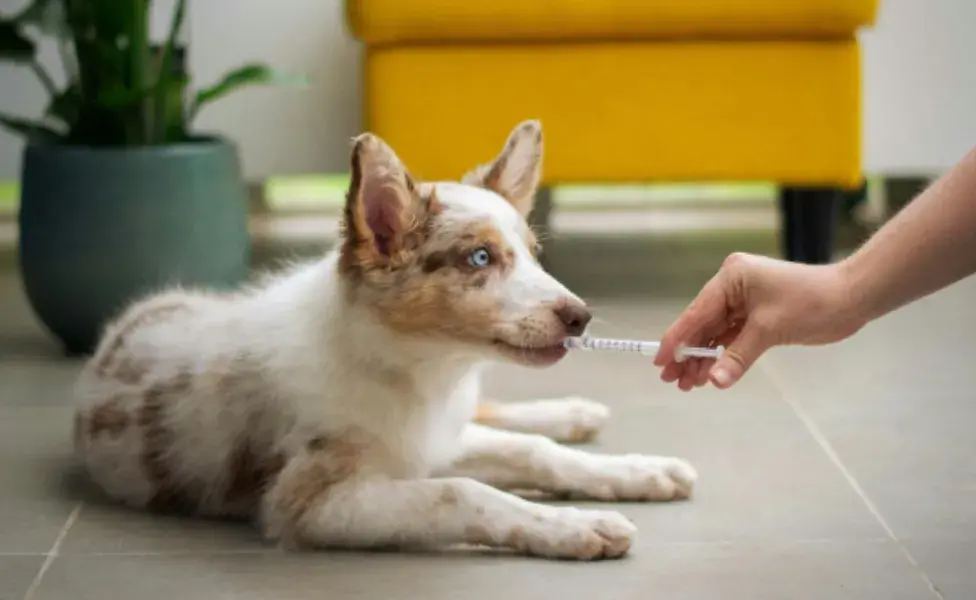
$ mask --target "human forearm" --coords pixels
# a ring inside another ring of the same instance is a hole
[[[884,226],[859,250],[839,265],[850,291],[851,309],[867,320],[875,319],[964,278],[976,271],[976,149],[972,149],[963,159]]]

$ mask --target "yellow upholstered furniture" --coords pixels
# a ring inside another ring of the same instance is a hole
[[[364,80],[366,127],[388,140],[418,176],[425,179],[457,178],[474,164],[492,157],[515,122],[530,118],[542,119],[546,140],[544,183],[680,181],[770,181],[782,183],[788,219],[806,221],[787,235],[796,238],[805,232],[807,249],[786,247],[793,258],[820,263],[824,248],[830,231],[813,232],[815,220],[822,230],[831,190],[857,187],[861,182],[861,65],[856,30],[874,21],[878,0],[347,0],[349,26],[366,47]]]

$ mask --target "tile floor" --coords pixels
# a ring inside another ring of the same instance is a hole
[[[156,518],[116,508],[99,501],[69,461],[70,387],[79,363],[64,360],[32,319],[10,264],[0,268],[0,600],[47,599],[390,598],[435,600],[441,598],[624,598],[799,600],[976,598],[976,395],[970,382],[976,349],[976,281],[969,281],[875,324],[847,343],[825,349],[789,349],[771,353],[739,388],[723,393],[707,390],[685,396],[661,384],[646,360],[602,355],[573,356],[548,372],[499,368],[488,384],[493,395],[514,399],[579,394],[609,403],[615,417],[595,447],[603,451],[663,453],[688,457],[701,472],[700,485],[692,502],[667,505],[620,505],[639,526],[640,536],[628,559],[581,565],[458,551],[427,555],[333,553],[289,554],[265,547],[248,527]],[[657,335],[715,263],[689,275],[677,298],[639,285],[644,298],[602,297],[594,301],[601,322],[595,327],[607,335]],[[564,255],[553,264],[577,281],[586,268]],[[664,251],[658,263],[673,263],[673,254]]]

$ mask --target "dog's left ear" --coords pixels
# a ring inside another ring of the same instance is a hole
[[[491,190],[505,198],[525,217],[531,212],[541,176],[543,146],[541,123],[536,120],[529,120],[519,124],[511,133],[501,152],[491,163],[479,166],[464,176],[461,182]]]
[[[380,137],[367,133],[354,138],[351,159],[351,179],[346,202],[343,259],[347,266],[382,266],[396,264],[402,256],[420,244],[427,207],[408,171],[392,149]]]

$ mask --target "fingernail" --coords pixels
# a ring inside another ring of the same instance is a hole
[[[715,384],[720,387],[724,387],[728,386],[731,382],[731,375],[725,368],[719,368],[712,372],[712,378]]]

